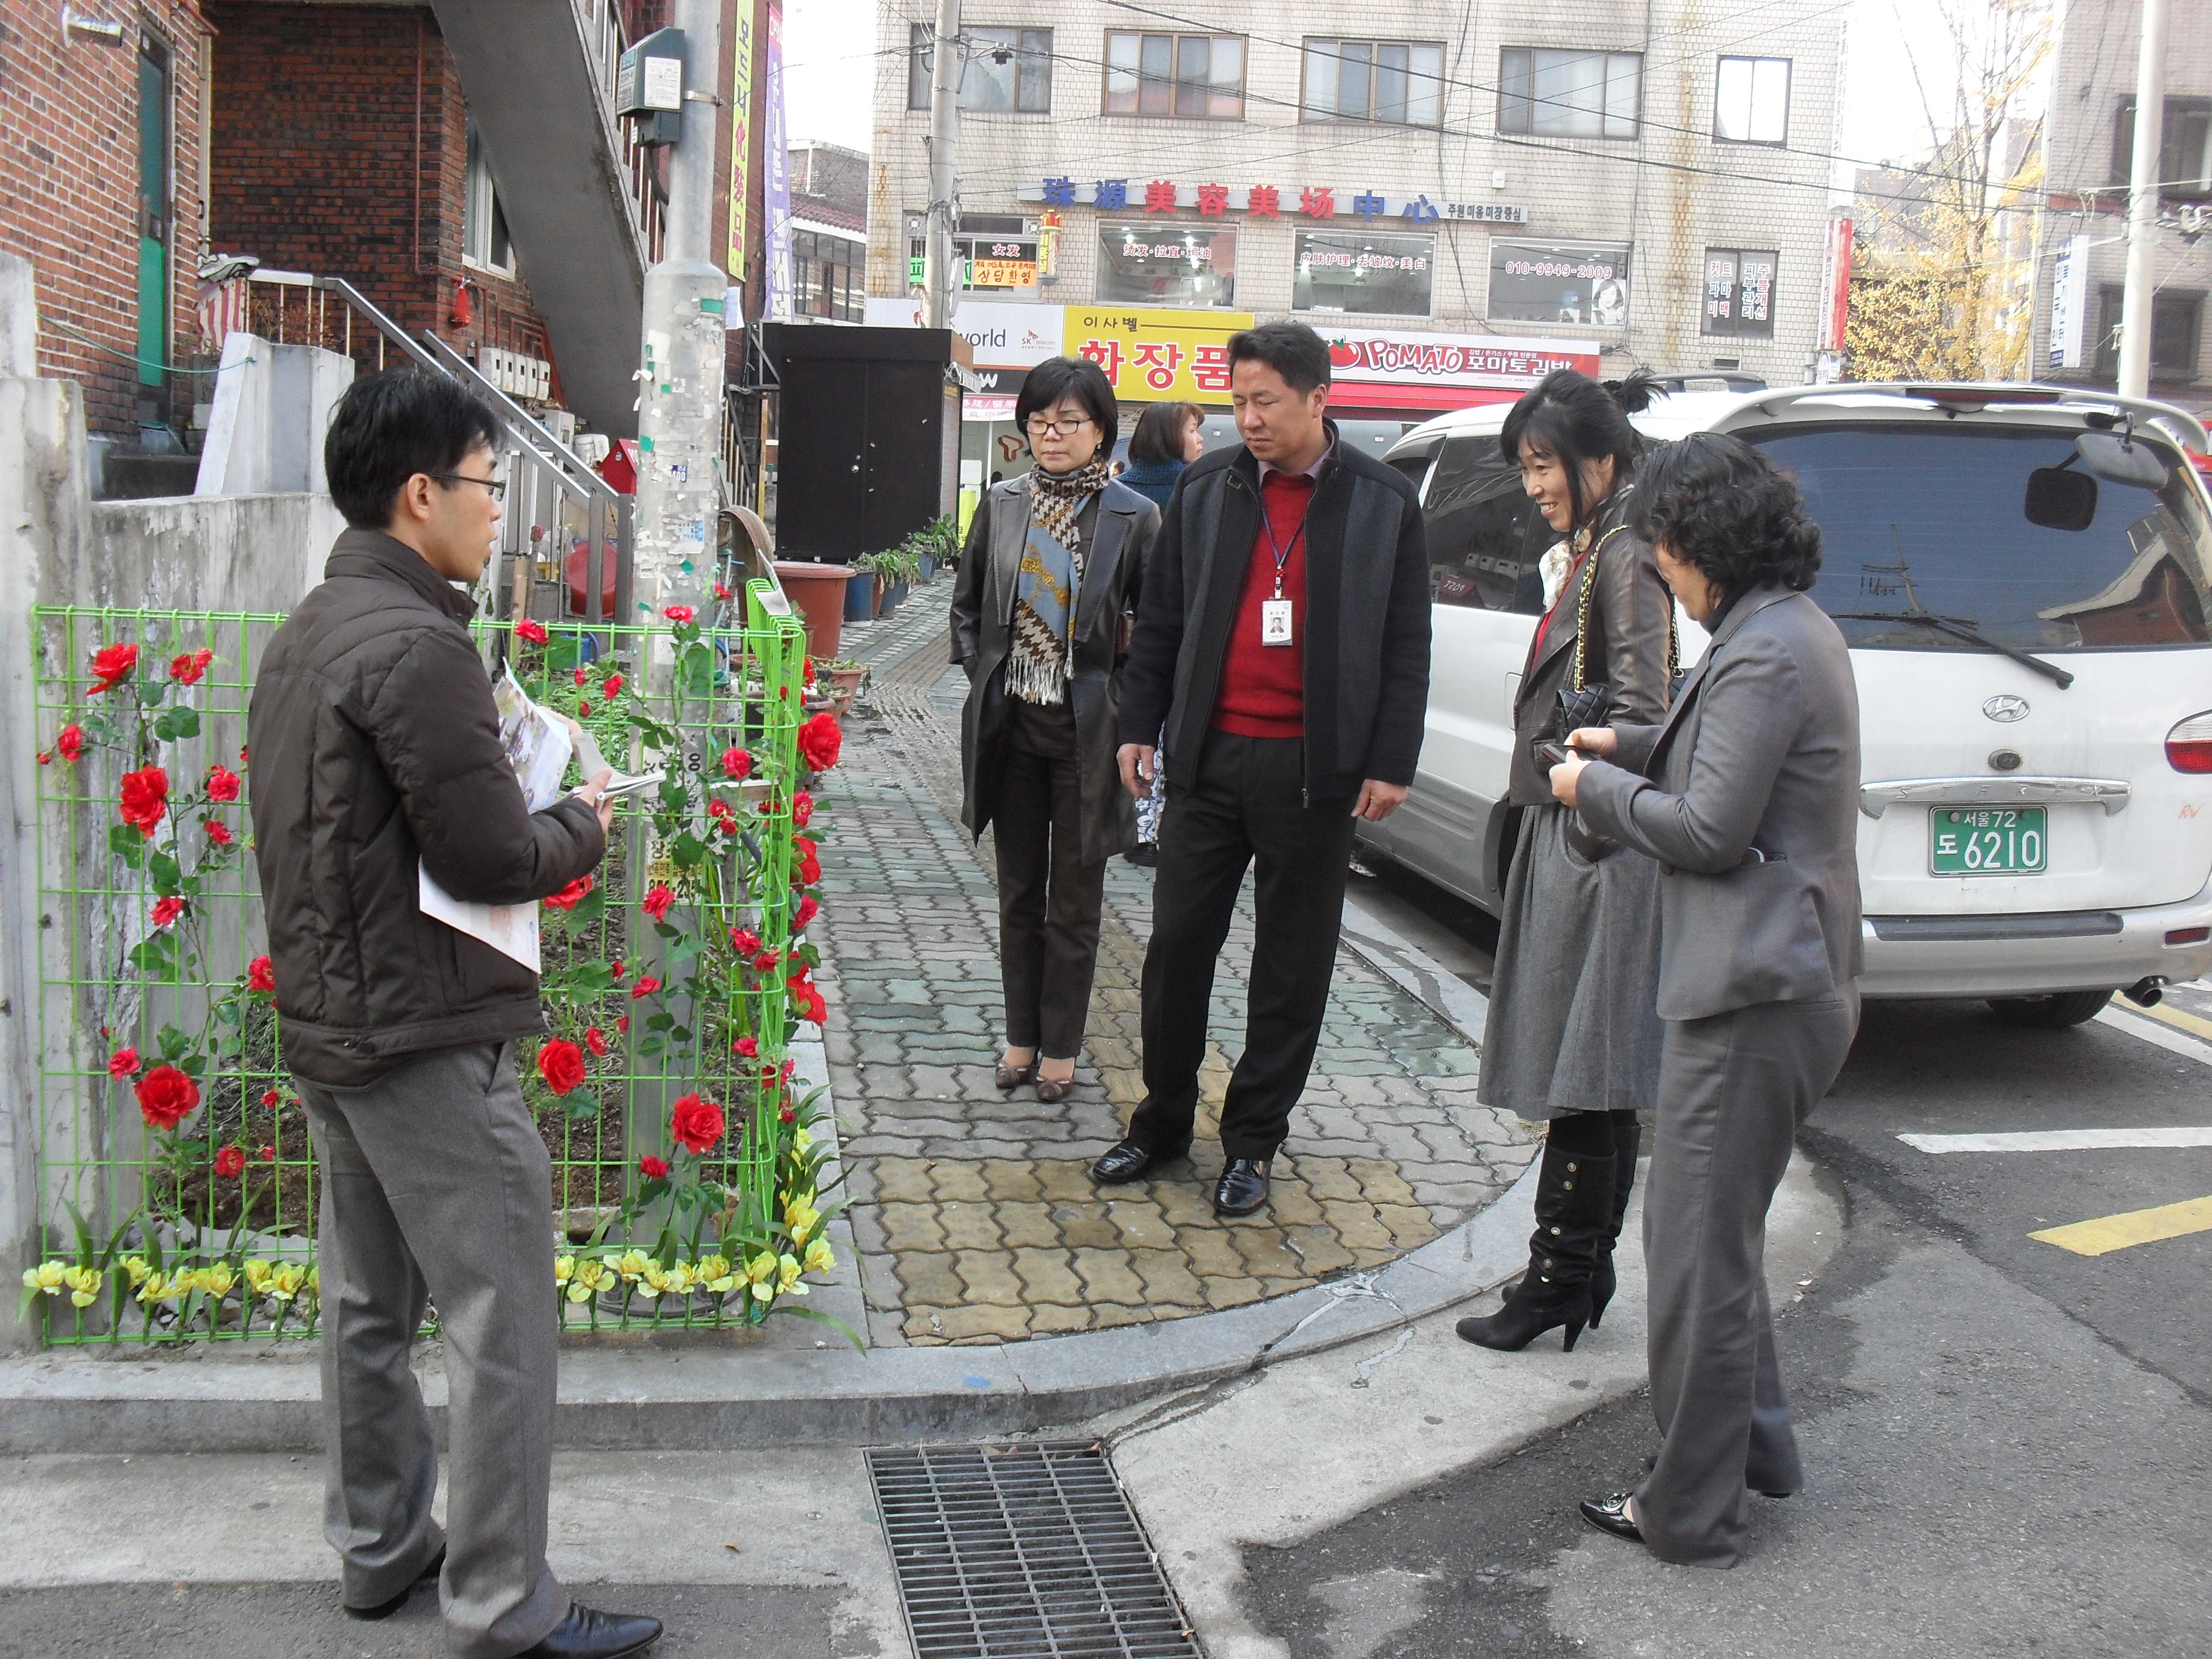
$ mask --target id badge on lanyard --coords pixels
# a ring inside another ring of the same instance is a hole
[[[1261,642],[1263,647],[1288,647],[1294,644],[1293,601],[1284,594],[1284,580],[1289,551],[1295,550],[1304,532],[1304,514],[1288,550],[1282,547],[1277,540],[1263,498],[1261,515],[1276,565],[1273,596],[1262,600],[1261,609]]]

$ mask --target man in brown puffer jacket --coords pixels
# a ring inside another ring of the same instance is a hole
[[[611,814],[603,775],[543,811],[532,814],[502,749],[490,682],[466,627],[475,605],[453,583],[476,581],[490,559],[499,514],[493,413],[453,382],[412,371],[357,381],[339,402],[325,444],[326,477],[346,522],[319,586],[276,633],[258,672],[249,718],[251,806],[286,1062],[306,1108],[319,1167],[323,1395],[330,1448],[325,1532],[342,1556],[343,1610],[374,1620],[399,1610],[414,1584],[439,1575],[449,1645],[463,1659],[617,1659],[650,1646],[660,1626],[573,1605],[544,1562],[557,1355],[550,1158],[515,1079],[514,1042],[544,1029],[534,969],[422,911],[422,873],[458,900],[505,906],[544,898],[590,872],[602,859]],[[447,1529],[431,1516],[437,1468],[430,1423],[408,1355],[428,1304],[436,1305],[447,1354],[450,1461]]]

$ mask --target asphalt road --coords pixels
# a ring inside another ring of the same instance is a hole
[[[2057,1033],[2002,1026],[1978,1004],[1870,1004],[1845,1074],[1802,1134],[1800,1148],[1839,1183],[1850,1219],[1842,1249],[1781,1318],[1778,1340],[1797,1410],[1810,1486],[1784,1503],[1755,1498],[1758,1543],[1734,1572],[1669,1567],[1581,1525],[1573,1503],[1633,1483],[1656,1437],[1644,1398],[1603,1407],[1498,1464],[1440,1481],[1290,1547],[1246,1551],[1252,1621],[1304,1659],[1441,1659],[1441,1656],[1707,1656],[2067,1655],[2185,1656],[2212,1653],[2212,1524],[2202,1501],[2212,1482],[2212,1231],[2080,1255],[2031,1232],[2212,1195],[2212,1147],[1930,1152],[1898,1137],[2212,1126],[2212,991],[2196,984],[2170,994],[2167,1022],[2117,1007],[2097,1023]],[[1355,884],[1355,899],[1485,990],[1495,930],[1414,878],[1387,870]]]

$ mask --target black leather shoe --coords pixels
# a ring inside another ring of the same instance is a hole
[[[346,1605],[342,1608],[348,1617],[364,1621],[380,1620],[394,1615],[404,1608],[415,1589],[425,1583],[434,1583],[439,1578],[446,1556],[446,1549],[442,1545],[416,1579],[397,1595],[383,1602],[365,1607]]]
[[[1213,1203],[1217,1215],[1239,1217],[1254,1213],[1267,1203],[1270,1188],[1267,1159],[1230,1158],[1214,1190]]]
[[[1140,1178],[1157,1166],[1184,1155],[1184,1150],[1162,1154],[1127,1139],[1109,1150],[1094,1163],[1090,1172],[1094,1182],[1103,1185],[1125,1184]]]
[[[1642,1543],[1641,1531],[1627,1512],[1632,1493],[1622,1491],[1601,1500],[1583,1500],[1578,1507],[1581,1516],[1595,1528],[1626,1540]]]
[[[561,1625],[538,1644],[525,1650],[515,1659],[624,1659],[647,1651],[664,1632],[661,1622],[649,1617],[604,1613],[574,1602]]]

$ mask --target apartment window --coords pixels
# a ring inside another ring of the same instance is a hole
[[[1243,118],[1245,44],[1242,37],[1108,32],[1103,107],[1105,114],[1224,119]]]
[[[1723,141],[1778,145],[1786,143],[1791,72],[1790,59],[1723,56],[1718,59],[1714,136]]]
[[[1442,125],[1443,47],[1435,44],[1309,38],[1304,41],[1302,118],[1316,121],[1358,121],[1435,127]]]
[[[1633,139],[1638,136],[1642,54],[1589,50],[1507,47],[1501,53],[1498,131],[1548,137]]]
[[[515,264],[507,227],[480,135],[471,121],[468,128],[463,210],[463,253],[466,263],[506,274],[513,274]]]
[[[2168,290],[2154,295],[2152,311],[2151,372],[2155,378],[2193,381],[2197,380],[2203,294],[2197,292]],[[2096,374],[2107,380],[2117,376],[2124,289],[2119,285],[2101,285],[2103,325],[2098,341]]]
[[[2170,199],[2212,199],[2212,100],[2169,97],[2164,100],[2163,131],[2159,171],[2161,195]],[[2133,97],[2121,102],[2117,125],[2112,179],[2115,185],[2124,189],[2131,176],[2136,107]]]
[[[1429,235],[1395,235],[1352,231],[1301,232],[1296,236],[1293,310],[1364,314],[1430,315],[1436,238]]]
[[[1102,303],[1175,307],[1227,307],[1234,302],[1237,233],[1232,229],[1142,222],[1100,224],[1097,297]]]
[[[1774,286],[1779,256],[1777,251],[1709,248],[1705,253],[1702,333],[1711,336],[1768,338],[1772,337]]]
[[[1051,96],[1052,30],[986,26],[960,31],[966,60],[958,92],[958,108],[975,112],[1049,113]],[[927,24],[910,25],[908,109],[923,110],[929,108],[933,55],[933,29]]]
[[[799,314],[851,322],[864,321],[866,304],[866,243],[823,232],[796,228],[793,232],[792,257],[796,311]]]

